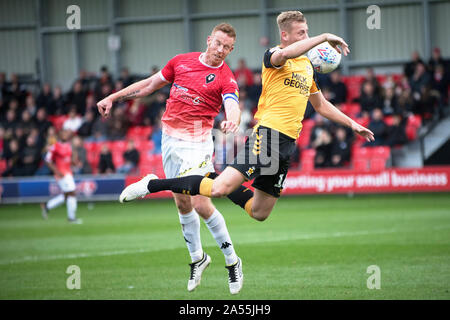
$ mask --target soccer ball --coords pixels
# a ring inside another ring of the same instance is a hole
[[[324,74],[329,73],[335,70],[339,66],[341,59],[341,54],[336,51],[328,42],[324,42],[314,47],[308,51],[307,56],[311,62],[314,68],[318,73],[322,73]]]

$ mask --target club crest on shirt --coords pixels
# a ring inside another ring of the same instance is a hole
[[[209,74],[207,75],[205,81],[206,79],[206,84],[210,83],[210,82],[214,81],[214,80],[216,76],[215,74]]]

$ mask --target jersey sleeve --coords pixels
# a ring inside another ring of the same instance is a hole
[[[264,53],[263,62],[264,66],[267,68],[274,68],[278,69],[282,67],[283,66],[274,66],[271,62],[271,57],[273,54],[275,52],[281,49],[279,47],[275,47],[270,49],[269,49]]]
[[[317,78],[317,74],[314,70],[314,74],[311,88],[310,89],[310,94],[314,94],[319,92],[320,91],[320,87],[319,87]]]
[[[177,60],[177,56],[175,56],[175,57],[168,61],[168,63],[164,66],[160,72],[160,76],[162,76],[162,79],[168,82],[173,82],[175,77],[175,68],[178,58]]]
[[[239,102],[239,89],[237,83],[233,74],[230,69],[230,71],[226,72],[223,80],[222,91],[222,93],[221,91],[223,102],[227,99],[232,99],[236,101],[237,102]]]

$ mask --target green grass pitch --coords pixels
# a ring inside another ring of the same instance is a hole
[[[48,221],[41,220],[39,205],[1,205],[0,213],[0,299],[218,299],[222,300],[245,299],[291,300],[308,299],[450,299],[450,197],[448,193],[416,194],[333,196],[313,196],[281,197],[269,218],[264,223],[250,219],[246,213],[227,199],[213,200],[225,217],[236,251],[243,261],[244,286],[240,294],[231,297],[228,290],[227,277],[223,255],[202,221],[201,234],[204,249],[212,258],[212,263],[204,273],[201,285],[192,293],[186,290],[190,262],[175,207],[171,200],[149,200],[124,204],[109,202],[95,203],[93,208],[84,203],[79,203],[78,216],[83,219],[83,225],[69,225],[66,221],[65,205],[51,212]],[[81,271],[81,289],[69,290],[66,286],[69,265],[78,265]],[[371,264],[380,267],[380,289],[367,289],[367,281],[371,274],[366,271]]]

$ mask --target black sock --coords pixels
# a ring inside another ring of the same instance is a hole
[[[252,198],[254,194],[252,190],[242,185],[241,185],[234,191],[227,196],[231,201],[245,210],[245,206],[248,201]],[[213,172],[206,174],[206,177],[213,179],[215,179],[218,175],[217,173]]]
[[[159,191],[168,190],[177,193],[192,195],[198,195],[201,181],[203,180],[204,176],[198,175],[192,175],[194,176],[189,176],[177,178],[167,179],[156,179],[150,180],[147,187],[150,193],[161,192]]]

